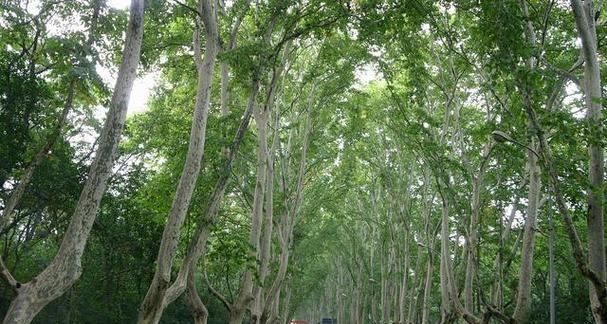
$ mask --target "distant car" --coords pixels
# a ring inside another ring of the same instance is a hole
[[[291,320],[289,324],[308,324],[308,321],[304,320]]]
[[[334,318],[322,318],[321,320],[321,324],[337,324],[337,320]]]

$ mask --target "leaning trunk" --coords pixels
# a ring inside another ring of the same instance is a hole
[[[432,257],[432,253],[429,253],[427,262],[424,289],[423,299],[422,306],[422,324],[429,324],[429,310],[430,294],[432,286],[432,276],[433,270]]]
[[[266,170],[268,158],[267,139],[267,124],[269,111],[260,106],[258,111],[254,114],[258,130],[258,144],[257,171],[250,231],[249,242],[250,249],[249,254],[249,259],[257,262],[259,258],[259,249],[261,233],[263,204],[266,186]],[[254,264],[246,267],[245,272],[241,284],[239,294],[230,314],[230,323],[241,323],[243,314],[250,302],[254,299],[253,292],[253,269],[257,268]],[[257,321],[257,315],[253,309],[252,314],[252,320]]]
[[[194,53],[198,76],[198,81],[194,114],[191,129],[188,151],[181,176],[172,204],[160,244],[155,273],[147,293],[142,304],[139,315],[138,323],[157,323],[162,315],[163,310],[167,305],[165,294],[170,284],[173,260],[175,256],[183,223],[189,206],[201,167],[205,141],[205,135],[210,97],[211,84],[218,47],[217,42],[217,22],[212,4],[207,0],[200,0],[199,9],[206,32],[206,42],[204,58],[201,58],[200,31],[196,28],[194,34]]]

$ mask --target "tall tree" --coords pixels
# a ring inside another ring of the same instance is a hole
[[[206,136],[206,129],[211,93],[211,87],[216,57],[219,50],[217,16],[215,5],[209,0],[199,0],[197,8],[196,26],[193,36],[194,57],[198,78],[194,111],[190,135],[188,151],[179,182],[176,190],[160,244],[156,265],[156,271],[145,298],[142,303],[139,319],[139,323],[155,323],[159,322],[164,309],[168,304],[166,294],[171,281],[172,264],[176,254],[182,228],[201,168]],[[204,56],[202,58],[201,33],[202,25],[204,25],[206,40]]]

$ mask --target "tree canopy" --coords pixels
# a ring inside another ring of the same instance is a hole
[[[89,0],[8,0],[0,2],[0,310],[5,323],[289,323],[293,320],[339,323],[607,323],[607,264],[604,226],[606,121],[603,109],[606,21],[602,0],[141,0],[121,1]],[[146,103],[141,111],[133,112],[133,100]],[[139,89],[145,83],[152,88],[149,97]]]

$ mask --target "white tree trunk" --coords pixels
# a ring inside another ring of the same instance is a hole
[[[264,198],[266,186],[266,169],[268,161],[267,134],[267,123],[270,112],[263,107],[259,107],[254,113],[257,126],[258,149],[256,181],[251,219],[251,223],[249,239],[249,260],[259,260],[259,249],[262,223]],[[254,300],[253,289],[253,270],[248,265],[240,285],[239,293],[232,307],[230,314],[230,323],[241,323],[244,312],[247,308],[250,302]],[[255,313],[255,307],[253,307],[252,320],[257,321],[258,314]]]
[[[158,323],[167,304],[165,294],[170,285],[172,265],[176,252],[183,224],[196,184],[201,167],[205,141],[205,135],[210,99],[210,92],[216,57],[218,50],[218,35],[217,20],[215,10],[210,0],[200,0],[198,7],[201,17],[197,23],[204,23],[206,39],[204,58],[201,58],[200,27],[196,28],[194,34],[194,57],[198,74],[198,82],[196,94],[196,99],[187,155],[186,159],[164,230],[160,245],[156,263],[156,270],[152,282],[142,303],[138,319],[139,323]]]
[[[603,204],[604,196],[604,150],[599,142],[604,136],[602,125],[602,103],[600,67],[598,59],[594,4],[592,0],[585,0],[582,5],[581,0],[571,0],[574,15],[578,32],[582,42],[582,52],[584,59],[584,83],[585,101],[590,134],[588,151],[590,159],[589,163],[588,214],[587,220],[588,230],[588,257],[590,270],[595,272],[605,286],[606,277],[606,257],[605,253]],[[590,299],[594,318],[596,322],[607,321],[606,296],[598,297],[594,284],[590,283]]]
[[[533,270],[533,256],[535,232],[541,186],[540,171],[535,154],[529,151],[528,156],[529,185],[528,192],[527,215],[524,228],[521,257],[521,265],[519,275],[516,306],[513,315],[514,320],[518,323],[526,323],[528,315],[531,305],[531,282]],[[535,148],[535,144],[530,146]]]

